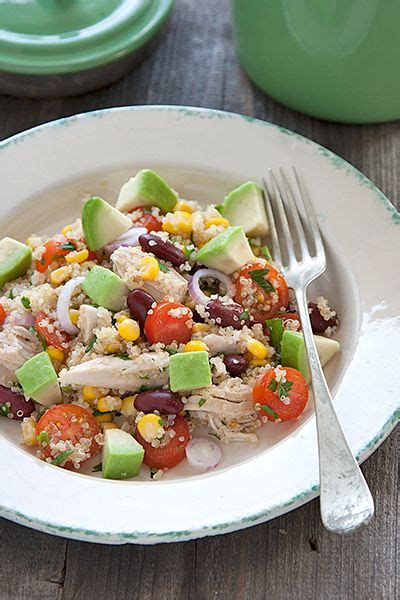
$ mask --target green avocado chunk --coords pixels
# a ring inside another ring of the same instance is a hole
[[[128,217],[99,197],[92,197],[84,204],[82,214],[82,224],[85,240],[90,250],[95,251],[101,249],[107,244],[113,241],[131,228],[132,228],[132,222]]]
[[[268,223],[262,190],[258,185],[253,182],[249,181],[236,188],[225,197],[222,209],[222,213],[230,222],[231,226],[242,225],[246,235],[253,237],[263,237],[267,235],[269,231]]]
[[[25,395],[44,406],[49,406],[61,402],[61,394],[58,383],[57,374],[52,364],[51,360],[46,352],[41,352],[24,363],[16,372],[16,376],[18,381],[22,387]]]
[[[138,172],[135,177],[129,179],[121,188],[116,205],[117,209],[126,212],[130,211],[141,206],[155,206],[164,212],[170,212],[176,203],[178,195],[162,178],[153,171],[148,169],[145,169]]]
[[[295,368],[300,371],[309,384],[310,378],[310,374],[303,334],[298,332],[289,331],[285,331],[282,336],[281,349],[281,353],[282,365]],[[340,349],[340,344],[335,340],[321,336],[314,335],[314,339],[318,355],[322,366],[324,366]]]
[[[104,478],[111,479],[126,479],[138,475],[144,456],[144,448],[128,433],[119,429],[109,429],[105,431],[102,458],[102,474]]]
[[[205,244],[199,251],[197,255],[197,261],[207,267],[216,269],[228,275],[239,269],[248,263],[254,261],[254,256],[242,226],[234,226],[228,228]]]
[[[20,242],[9,237],[5,237],[0,242],[0,290],[6,282],[14,280],[24,275],[30,266],[32,258],[32,249]]]
[[[129,291],[120,277],[107,268],[95,265],[88,274],[83,282],[82,287],[87,296],[96,304],[114,311],[120,311],[124,304],[124,300]]]
[[[169,362],[170,389],[174,392],[182,390],[190,390],[209,386],[212,384],[211,373],[207,351],[198,351],[196,352],[187,352],[175,354],[170,357]]]

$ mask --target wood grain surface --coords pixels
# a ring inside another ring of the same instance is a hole
[[[338,537],[325,531],[320,524],[318,501],[314,501],[297,510],[265,524],[232,534],[190,542],[150,547],[138,546],[104,546],[67,540],[43,534],[0,519],[0,596],[1,600],[160,599],[292,600],[397,599],[400,593],[398,566],[399,540],[398,463],[399,431],[393,433],[362,467],[376,500],[376,517],[367,528],[345,537]],[[179,104],[217,108],[244,113],[274,122],[306,135],[347,159],[373,180],[396,205],[400,192],[400,122],[370,126],[346,126],[318,121],[285,108],[264,95],[251,84],[238,66],[232,45],[228,1],[224,0],[177,0],[172,19],[156,52],[133,72],[115,85],[80,97],[42,101],[0,96],[0,138],[59,117],[105,107],[138,104]]]

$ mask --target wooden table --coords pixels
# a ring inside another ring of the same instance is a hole
[[[342,538],[328,533],[320,525],[318,500],[266,524],[233,534],[184,543],[148,547],[140,546],[109,547],[67,540],[39,533],[6,521],[0,521],[0,600],[89,599],[205,599],[325,599],[396,599],[400,593],[399,577],[396,568],[396,538],[398,534],[398,461],[399,433],[394,432],[367,462],[363,468],[376,502],[376,518],[367,528]],[[134,72],[113,86],[76,98],[39,101],[0,97],[0,138],[40,123],[75,113],[106,107],[136,104],[179,104],[218,108],[244,113],[272,121],[306,135],[344,157],[369,176],[393,201],[400,196],[400,122],[371,126],[345,126],[318,121],[291,111],[276,103],[251,85],[239,68],[233,51],[227,0],[177,0],[174,14],[161,45],[155,53]]]

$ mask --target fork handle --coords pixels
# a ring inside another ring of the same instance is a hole
[[[325,379],[317,352],[310,321],[306,296],[306,289],[295,289],[297,303],[310,367],[311,381],[314,396],[319,452],[320,492],[320,505],[322,522],[329,531],[337,533],[343,533],[351,531],[368,522],[374,514],[374,503],[369,488],[348,444],[335,411],[329,389]]]

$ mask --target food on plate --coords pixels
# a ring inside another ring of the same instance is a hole
[[[22,442],[36,451],[38,457],[55,466],[77,470],[90,458],[98,463],[91,468],[109,479],[127,479],[147,471],[154,480],[184,461],[199,472],[213,469],[221,462],[222,446],[231,443],[257,443],[257,431],[269,422],[276,423],[299,418],[308,403],[309,371],[300,321],[286,281],[265,245],[269,229],[260,186],[247,181],[227,195],[222,205],[201,206],[197,201],[184,199],[155,172],[145,168],[123,185],[115,207],[98,197],[89,198],[83,205],[82,217],[47,239],[33,234],[24,244],[7,237],[0,242],[0,416],[21,422]],[[338,317],[322,295],[308,305],[317,348],[323,365],[341,349],[339,343],[330,337],[338,327]]]

